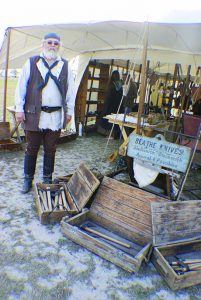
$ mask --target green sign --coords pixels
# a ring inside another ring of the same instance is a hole
[[[150,138],[134,134],[131,134],[129,137],[128,149],[127,150],[127,155],[131,157],[136,158],[140,160],[149,162],[159,166],[183,172],[186,170],[190,157],[191,152],[191,148],[190,148],[165,141],[163,136],[163,139],[156,138]]]

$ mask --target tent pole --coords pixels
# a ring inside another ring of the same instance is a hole
[[[137,125],[136,133],[139,134],[140,134],[141,128],[140,130],[141,120],[141,115],[143,114],[144,110],[144,105],[146,89],[147,70],[147,56],[148,38],[148,23],[147,23],[145,31],[144,41],[143,45],[142,62],[141,82],[140,95],[138,112]]]
[[[7,42],[6,55],[5,68],[4,85],[4,94],[3,111],[3,122],[6,122],[6,110],[7,94],[7,89],[8,73],[9,56],[10,42],[11,30],[9,27],[6,32],[7,36]]]

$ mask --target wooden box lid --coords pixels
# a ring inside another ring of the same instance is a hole
[[[68,191],[79,211],[81,211],[85,206],[97,188],[99,186],[100,182],[92,172],[92,171],[88,169],[84,163],[81,163],[66,185]]]
[[[182,242],[201,238],[201,200],[191,200],[187,201],[170,202],[162,203],[152,203],[152,215],[153,237],[153,243],[155,246],[164,245]]]
[[[122,233],[125,233],[129,237],[135,238],[136,241],[143,245],[152,242],[152,232],[151,209],[151,202],[164,202],[165,199],[156,195],[128,185],[119,181],[105,176],[103,179],[94,199],[91,206],[90,211],[92,215],[97,215],[108,228],[113,224],[113,228],[117,227],[117,231],[121,228]]]

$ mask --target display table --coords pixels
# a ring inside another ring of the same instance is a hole
[[[122,145],[120,146],[119,150],[119,154],[125,156],[130,134],[131,133],[135,132],[137,128],[137,117],[128,115],[120,114],[113,114],[103,117],[107,119],[109,123],[113,124],[118,125],[121,131],[124,141]],[[141,126],[142,132],[145,136],[152,137],[157,133],[158,133],[156,129],[158,128],[162,128],[164,129],[169,127],[169,123],[164,121],[160,123],[154,124],[154,125],[147,123],[143,117],[141,119]],[[128,134],[128,130],[126,130],[126,128],[131,128],[130,132]]]

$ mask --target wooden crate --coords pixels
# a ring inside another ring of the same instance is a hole
[[[82,163],[75,172],[70,178],[67,182],[56,184],[49,184],[35,183],[35,195],[38,213],[40,220],[42,224],[55,223],[60,221],[65,216],[71,216],[77,214],[82,211],[82,210],[90,199],[97,188],[99,186],[100,182],[86,166]]]
[[[97,254],[105,259],[130,272],[137,272],[144,261],[148,260],[149,255],[151,248],[152,235],[151,214],[151,201],[164,202],[164,199],[152,194],[110,178],[104,177],[96,193],[90,209],[86,209],[81,213],[71,218],[63,218],[61,222],[61,230],[66,237]]]
[[[22,150],[22,145],[14,140],[15,139],[2,139],[4,140],[0,140],[0,150],[14,151],[21,150]]]
[[[8,122],[0,122],[0,151],[3,150],[13,151],[20,150],[22,149],[22,145],[11,138],[10,127],[10,123]]]
[[[195,285],[201,283],[201,240],[199,240],[201,236],[200,228],[201,228],[201,200],[190,200],[190,201],[163,203],[152,203],[153,241],[154,246],[151,259],[156,268],[168,284],[171,289],[175,290]],[[190,262],[189,267],[189,271],[187,266],[187,262]],[[173,261],[173,265],[177,264],[177,266],[171,266]]]
[[[41,224],[46,224],[50,223],[50,224],[54,223],[59,222],[62,218],[70,213],[64,205],[64,204],[61,205],[57,202],[55,206],[55,202],[56,194],[60,194],[60,188],[65,187],[61,184],[48,184],[36,183],[35,186],[35,195],[37,210],[40,220]],[[48,193],[50,193],[51,202],[51,206],[49,205],[48,200]],[[66,190],[64,190],[65,196],[66,194]],[[71,210],[73,210],[73,207],[71,207]]]

